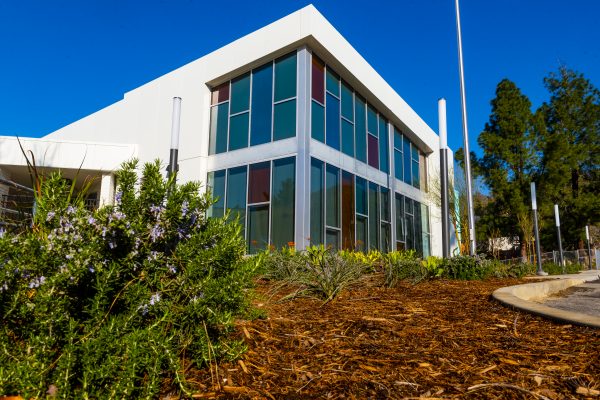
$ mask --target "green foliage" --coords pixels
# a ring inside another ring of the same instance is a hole
[[[117,205],[90,212],[68,194],[68,185],[57,174],[43,182],[40,188],[42,193],[36,228],[17,235],[0,234],[0,394],[19,394],[25,398],[42,398],[51,385],[56,386],[58,398],[157,398],[165,378],[174,383],[184,395],[191,387],[185,380],[182,356],[199,367],[217,359],[233,359],[244,350],[242,343],[230,338],[234,317],[247,314],[249,309],[248,289],[253,276],[260,266],[260,259],[243,258],[245,245],[238,224],[204,216],[212,198],[198,195],[199,184],[193,183],[178,185],[162,179],[159,161],[144,166],[139,186],[136,172],[137,162],[125,163],[118,174]]]
[[[360,263],[364,264],[374,270],[379,267],[383,264],[385,260],[385,255],[378,250],[371,250],[367,253],[362,252],[358,251],[346,250],[338,251],[338,255],[343,258],[349,261]]]
[[[422,281],[428,278],[429,275],[428,270],[421,261],[414,250],[410,250],[408,251],[401,251],[391,252],[385,255],[384,273],[386,286],[390,287],[394,287],[402,280],[409,280],[414,284]]]
[[[564,268],[556,263],[550,262],[544,262],[542,266],[543,271],[550,275],[573,274],[579,273],[582,269],[581,265],[577,263],[567,263]]]
[[[444,272],[444,260],[440,257],[430,256],[421,262],[427,271],[428,276],[434,278],[438,278],[442,276]]]
[[[459,255],[451,258],[445,259],[443,267],[444,269],[444,277],[451,279],[467,280],[484,279],[488,274],[488,268],[483,268],[478,261],[478,258],[466,255]]]

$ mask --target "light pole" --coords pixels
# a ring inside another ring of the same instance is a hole
[[[461,97],[462,120],[463,136],[465,160],[465,172],[467,196],[468,217],[469,227],[470,249],[470,255],[476,255],[475,225],[472,192],[470,157],[470,152],[468,132],[467,121],[466,98],[464,76],[461,29],[459,3],[459,0],[455,0],[457,32],[458,50]]]
[[[587,224],[585,228],[587,244],[588,250],[589,268],[591,271],[592,267],[592,260],[591,249],[590,240],[589,227]],[[598,265],[596,265],[596,269],[598,269]]]
[[[538,221],[537,208],[536,193],[535,182],[531,182],[531,195],[532,207],[534,219],[534,229],[536,250],[537,260],[537,270],[536,274],[542,276],[548,275],[543,271],[542,267],[541,254],[539,239]]]
[[[173,100],[172,123],[170,155],[169,165],[167,169],[167,175],[169,178],[178,171],[178,153],[179,143],[180,125],[181,103],[181,97],[174,97]]]
[[[555,204],[554,207],[555,219],[557,231],[557,236],[559,248],[560,264],[563,269],[563,274],[564,272],[565,265],[564,263],[563,250],[562,246],[561,233],[560,226],[559,209],[557,204]]]
[[[442,221],[442,244],[443,248],[442,254],[444,258],[449,258],[449,244],[450,240],[449,229],[449,213],[448,190],[448,162],[447,139],[446,106],[446,102],[444,98],[440,98],[438,102],[439,132],[440,164],[441,215]]]

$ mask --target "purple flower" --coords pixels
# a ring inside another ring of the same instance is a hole
[[[173,274],[176,274],[177,272],[177,271],[176,267],[172,265],[168,265],[168,267],[169,271]]]
[[[157,259],[159,254],[159,253],[155,251],[151,251],[147,258],[148,261],[153,261]]]
[[[54,215],[55,217],[55,212],[51,211],[49,212],[48,212],[46,220],[48,222],[53,219]]]
[[[115,200],[118,205],[120,205],[122,200],[122,195],[124,194],[120,191],[118,191],[115,196]]]
[[[8,288],[7,283],[5,283],[1,286],[0,287],[0,292],[2,292],[8,290]]]
[[[73,257],[73,255],[69,254],[68,253],[65,257],[66,259],[71,260]]]
[[[162,237],[164,233],[164,229],[157,224],[153,226],[152,230],[151,228],[150,237],[152,241],[152,242],[156,242],[156,240]]]
[[[5,236],[6,230],[4,228],[0,228],[0,238],[3,238]]]
[[[108,244],[110,249],[114,249],[117,246],[115,242],[114,241],[110,241]]]
[[[183,217],[185,217],[187,214],[189,210],[189,204],[187,200],[182,202],[182,210],[181,212]]]
[[[152,295],[148,304],[153,306],[158,303],[161,299],[160,293],[156,293]]]
[[[73,214],[75,211],[75,209],[70,205],[69,205],[66,211],[68,215],[69,214]]]
[[[31,289],[36,288],[40,286],[45,283],[46,278],[44,276],[40,276],[42,277],[34,278],[29,284],[29,288]]]
[[[89,218],[88,216],[87,222],[88,224],[93,225],[96,223],[96,219],[92,216],[90,216]]]
[[[95,273],[95,268],[94,270],[93,266],[89,266],[88,269],[91,273]]]

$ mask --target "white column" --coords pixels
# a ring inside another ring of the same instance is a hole
[[[111,205],[114,203],[115,191],[115,178],[113,174],[103,174],[101,180],[99,203],[100,207],[107,205]]]
[[[309,245],[310,229],[310,123],[311,98],[310,95],[311,60],[311,56],[305,46],[298,51],[297,90],[297,153],[296,162],[295,225],[295,245],[298,250],[303,250]]]

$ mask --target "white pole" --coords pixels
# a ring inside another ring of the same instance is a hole
[[[563,253],[562,243],[560,227],[560,221],[558,204],[555,204],[554,207],[555,219],[557,231],[557,238],[559,246],[560,262],[560,264],[563,269],[563,273],[565,272],[564,268],[565,268]]]
[[[442,97],[438,102],[439,134],[440,160],[440,192],[441,200],[442,234],[442,256],[447,259],[450,255],[449,214],[448,187],[448,176],[447,135],[446,112],[446,101]]]
[[[170,158],[168,170],[168,176],[170,176],[178,170],[178,152],[179,146],[180,126],[181,104],[181,97],[174,97],[173,101],[172,122],[171,137]]]

